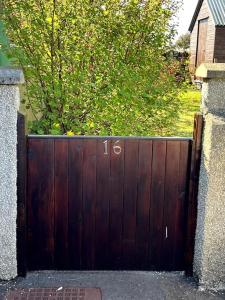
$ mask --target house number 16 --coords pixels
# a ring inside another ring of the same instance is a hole
[[[113,150],[116,155],[120,155],[122,151],[122,148],[117,144],[121,141],[117,140],[114,144],[113,146]],[[104,146],[104,154],[107,155],[108,155],[108,140],[107,140],[103,142]]]

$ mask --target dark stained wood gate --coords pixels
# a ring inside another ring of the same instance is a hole
[[[28,136],[27,213],[28,253],[28,269],[33,270],[47,269],[74,270],[185,270],[185,246],[187,234],[188,202],[188,190],[192,144],[192,139],[172,138],[140,138],[108,137],[74,137]]]

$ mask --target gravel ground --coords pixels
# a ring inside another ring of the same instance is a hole
[[[41,287],[97,287],[101,288],[103,296],[103,300],[148,300],[152,299],[156,300],[167,299],[165,300],[188,299],[200,300],[217,299],[225,299],[225,293],[222,292],[218,293],[207,291],[199,291],[193,279],[184,277],[183,273],[176,272],[172,273],[142,272],[99,272],[76,272],[41,271],[43,272],[29,272],[26,278],[18,278],[15,280],[7,282],[0,281],[0,299],[4,299],[5,293],[10,289],[24,288]]]

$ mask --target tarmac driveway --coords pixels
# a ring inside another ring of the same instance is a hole
[[[172,273],[144,272],[121,272],[117,271],[93,272],[77,272],[41,271],[43,272],[29,272],[26,278],[18,278],[15,280],[8,282],[0,282],[0,299],[4,299],[4,295],[7,290],[19,288],[56,287],[98,287],[102,289],[103,300],[151,300],[162,300],[191,299],[198,300],[225,299],[225,292],[218,293],[207,291],[199,291],[194,281],[190,278],[186,278],[182,273],[176,272]]]

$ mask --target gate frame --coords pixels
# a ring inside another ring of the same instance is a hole
[[[194,125],[192,149],[190,160],[188,184],[188,203],[186,239],[184,255],[185,265],[185,272],[187,276],[192,276],[193,274],[194,247],[195,243],[195,233],[197,221],[197,209],[198,203],[197,199],[198,195],[198,188],[199,176],[201,159],[202,137],[203,127],[204,125],[202,113],[196,113],[194,120]],[[17,132],[18,136],[17,154],[18,158],[17,166],[18,170],[17,184],[18,204],[17,229],[17,249],[18,271],[18,275],[25,277],[27,273],[27,199],[27,139],[25,125],[25,116],[18,112]]]
[[[24,115],[18,112],[17,125],[17,271],[19,276],[25,277],[27,273],[27,199],[27,149],[26,124]]]
[[[201,113],[196,113],[194,117],[194,121],[193,140],[191,157],[189,179],[188,203],[187,224],[186,246],[185,251],[185,272],[187,276],[193,276],[194,249],[195,245],[195,235],[197,223],[198,198],[199,179],[201,161],[202,143],[202,138],[204,125],[203,114]]]

